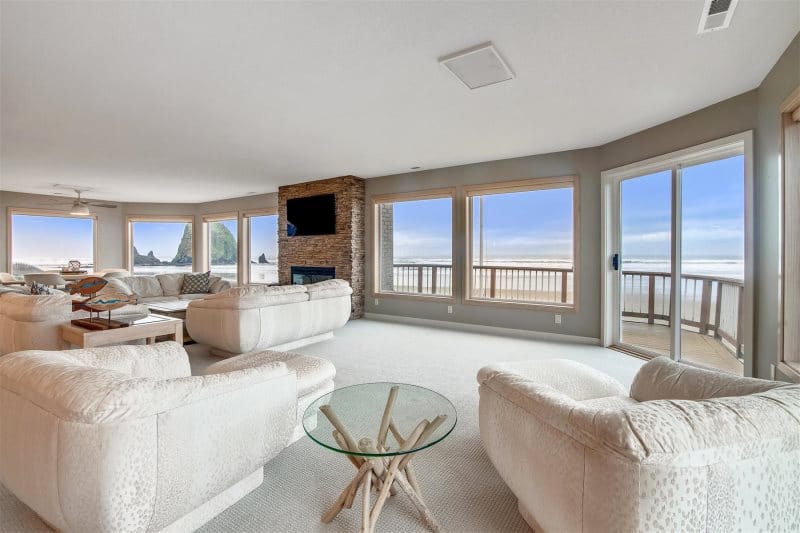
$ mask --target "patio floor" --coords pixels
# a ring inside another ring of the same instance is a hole
[[[743,374],[743,364],[718,340],[710,336],[682,329],[681,339],[682,349],[682,359],[741,375]],[[624,343],[633,346],[639,346],[664,355],[670,355],[670,328],[664,325],[627,321],[622,321],[622,338]]]

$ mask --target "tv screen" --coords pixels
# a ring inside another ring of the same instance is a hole
[[[287,200],[287,236],[323,235],[336,233],[336,206],[334,193],[316,196],[297,198]]]

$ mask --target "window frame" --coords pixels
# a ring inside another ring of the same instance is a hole
[[[191,215],[126,215],[125,240],[125,246],[124,263],[131,275],[134,275],[133,254],[133,223],[138,222],[150,222],[157,223],[161,222],[174,223],[178,223],[182,222],[192,224],[192,258],[191,271],[195,273],[195,267],[197,264],[197,260],[195,256],[196,244],[196,236],[195,217]]]
[[[460,271],[456,255],[457,228],[456,224],[457,210],[456,205],[457,191],[456,187],[447,187],[415,191],[374,195],[370,197],[372,240],[371,247],[373,258],[371,266],[372,275],[371,294],[374,298],[391,298],[411,300],[433,301],[444,303],[455,303],[457,299],[457,291],[459,287],[458,278]],[[449,198],[451,202],[451,295],[422,294],[414,293],[387,292],[380,290],[380,224],[378,208],[380,204],[439,199]]]
[[[463,276],[463,304],[470,305],[518,309],[550,311],[575,313],[579,312],[580,291],[580,178],[578,175],[535,178],[464,186],[465,237],[465,256],[464,269],[471,274]],[[498,299],[472,297],[473,243],[474,239],[473,230],[473,214],[472,198],[477,196],[558,189],[572,188],[573,226],[573,299],[572,303],[516,301]]]
[[[204,271],[211,271],[210,258],[208,224],[212,222],[219,222],[229,220],[236,220],[237,224],[237,232],[236,236],[237,240],[237,275],[236,277],[237,285],[242,285],[242,233],[242,228],[241,217],[239,211],[231,211],[227,212],[215,213],[201,215],[202,223],[202,242],[201,246],[202,254],[202,263]]]
[[[88,215],[73,215],[64,211],[49,209],[25,208],[7,207],[6,234],[6,269],[10,274],[13,270],[13,219],[14,215],[21,215],[47,217],[87,219],[92,219],[92,259],[93,271],[98,272],[102,266],[98,264],[99,250],[99,217],[95,212]]]
[[[240,257],[244,258],[242,263],[241,274],[245,284],[252,285],[266,285],[266,283],[250,281],[251,268],[250,257],[250,251],[251,231],[250,218],[264,216],[274,216],[278,217],[278,211],[277,207],[264,208],[242,211],[240,214],[240,219],[239,223],[242,228],[241,232],[244,237],[242,240],[243,245],[238,246],[241,248]],[[278,248],[278,253],[280,253],[279,233],[279,227],[275,235]]]

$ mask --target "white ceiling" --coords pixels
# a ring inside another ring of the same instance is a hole
[[[272,191],[279,185],[346,174],[370,177],[408,171],[409,167],[433,168],[599,145],[757,87],[800,27],[800,1],[740,1],[730,29],[698,37],[696,31],[703,0],[680,2],[599,2],[455,3],[445,2],[361,3],[180,2],[56,3],[2,1],[0,28],[0,158],[0,189],[47,194],[55,183],[94,187],[92,197],[119,201],[198,202]],[[491,40],[515,73],[516,79],[470,92],[437,62],[438,57]]]

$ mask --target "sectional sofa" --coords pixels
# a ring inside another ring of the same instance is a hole
[[[352,305],[351,298],[352,290],[347,281],[336,279],[308,285],[265,286],[257,285],[232,288],[191,302],[187,308],[186,325],[189,333],[195,341],[210,346],[212,354],[224,357],[267,349],[284,351],[332,337],[333,331],[344,326],[350,317]]]
[[[215,294],[231,288],[231,283],[217,276],[210,276],[209,281],[209,293],[182,293],[185,273],[170,273],[155,275],[136,275],[117,278],[129,288],[131,293],[136,295],[139,303],[151,303],[184,300],[189,300],[206,298],[211,294]]]

